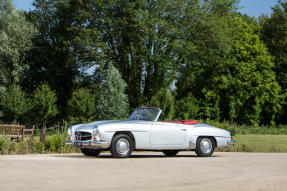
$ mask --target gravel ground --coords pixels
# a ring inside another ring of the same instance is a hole
[[[67,190],[84,191],[88,190],[99,191],[108,191],[112,190],[123,191],[131,190],[132,191],[143,190],[147,191],[160,190],[169,191],[194,190],[247,191],[270,191],[274,190],[283,191],[287,191],[287,153],[232,153],[216,152],[213,157],[205,158],[199,158],[192,152],[180,152],[177,157],[166,157],[159,152],[135,152],[131,158],[125,159],[113,159],[108,153],[102,154],[97,158],[91,157],[86,157],[80,154],[61,154],[39,155],[20,155],[0,156],[0,191],[55,191],[59,190],[63,191]]]

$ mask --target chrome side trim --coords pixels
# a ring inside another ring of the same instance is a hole
[[[108,130],[103,132],[105,132],[112,133],[122,131],[136,132],[150,132],[146,130],[132,130],[124,129],[120,129],[118,130]]]

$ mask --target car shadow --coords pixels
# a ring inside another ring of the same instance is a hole
[[[134,153],[136,154],[132,154],[129,158],[198,158],[198,156],[194,154],[185,154],[183,155],[179,154],[173,157],[169,157],[161,154],[148,154]],[[109,153],[101,153],[100,155],[96,157],[92,156],[86,156],[79,154],[70,154],[54,155],[54,157],[61,158],[66,158],[83,159],[106,159],[113,158],[111,154]],[[217,155],[213,155],[210,157],[218,157]]]

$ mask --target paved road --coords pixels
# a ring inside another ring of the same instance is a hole
[[[178,157],[173,158],[165,157],[160,153],[152,152],[138,152],[128,159],[112,159],[109,154],[102,154],[99,158],[85,157],[80,154],[48,155],[26,155],[0,156],[0,191],[63,191],[67,190],[80,191],[109,191],[113,190],[120,191],[135,191],[140,190],[147,191],[159,190],[168,191],[195,190],[246,191],[270,191],[274,190],[283,191],[287,191],[287,153],[281,154],[237,153],[223,153],[219,152],[215,153],[213,157],[205,158],[196,157],[193,152],[181,152]]]

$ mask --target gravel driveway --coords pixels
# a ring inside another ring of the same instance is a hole
[[[258,153],[230,153],[216,152],[213,157],[205,158],[199,158],[192,152],[180,152],[177,157],[165,157],[161,152],[138,152],[128,159],[114,159],[108,154],[101,154],[99,158],[90,157],[86,157],[80,154],[71,154],[31,155],[20,155],[0,156],[0,191],[40,191],[45,190],[50,191],[63,190],[84,191],[90,190],[97,191],[108,191],[115,190],[120,191],[135,190],[154,191],[152,190],[175,191],[187,190],[192,191],[204,190],[237,191],[235,190],[258,191],[287,190],[287,153],[274,154]]]

